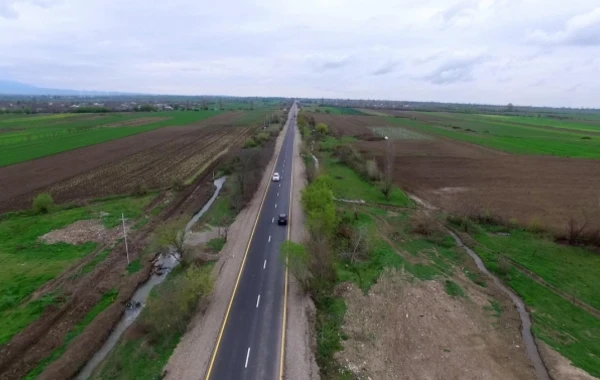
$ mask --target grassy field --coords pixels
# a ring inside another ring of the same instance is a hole
[[[532,154],[587,158],[600,158],[600,135],[586,135],[584,131],[573,129],[569,131],[558,129],[558,127],[568,129],[567,122],[563,123],[555,120],[541,119],[532,119],[539,123],[552,122],[555,127],[545,127],[530,125],[518,124],[509,117],[457,114],[425,113],[414,113],[410,113],[417,119],[388,117],[387,121],[392,125],[411,127],[415,130],[460,140],[516,154]]]
[[[136,198],[120,198],[92,203],[85,207],[65,208],[46,214],[36,215],[30,212],[7,214],[0,217],[0,264],[3,269],[0,273],[0,318],[3,322],[0,328],[0,344],[6,343],[11,337],[40,316],[47,305],[54,303],[59,295],[49,295],[32,302],[27,302],[27,298],[38,288],[46,282],[54,278],[75,262],[89,254],[97,247],[96,243],[87,243],[79,245],[73,245],[65,243],[45,244],[37,239],[48,232],[65,227],[78,220],[98,218],[100,211],[110,214],[101,219],[106,228],[112,228],[119,225],[122,211],[129,220],[134,220],[141,215],[142,209],[150,202],[154,195]],[[83,270],[93,270],[92,266]]]
[[[504,255],[541,277],[549,284],[568,294],[568,299],[574,297],[600,310],[600,298],[596,291],[598,280],[597,274],[600,269],[600,256],[594,251],[580,247],[572,247],[561,245],[520,229],[509,229],[510,236],[501,236],[496,234],[499,228],[487,225],[477,225],[469,232],[478,244],[475,249],[490,270],[498,274],[523,298],[532,315],[534,334],[547,343],[578,366],[595,376],[600,376],[600,324],[597,318],[568,301],[551,289],[540,284],[514,266],[510,266],[506,274],[499,263],[499,254]]]
[[[337,198],[358,200],[361,199],[367,202],[386,204],[403,207],[411,207],[413,204],[406,194],[396,187],[392,191],[388,201],[379,189],[371,184],[364,181],[363,178],[352,169],[338,161],[329,151],[337,145],[353,141],[354,139],[350,138],[346,138],[341,141],[335,139],[331,137],[327,137],[324,141],[320,143],[321,149],[325,149],[319,155],[319,159],[326,174],[331,177],[334,188],[334,194]]]
[[[186,112],[172,111],[166,112],[90,115],[72,114],[65,114],[36,116],[13,116],[0,119],[0,149],[4,152],[0,156],[0,167],[45,156],[121,138],[167,126],[180,126],[194,123],[220,113],[213,111]],[[118,123],[131,121],[140,119],[147,119],[147,123],[141,120],[141,125],[133,126],[109,126]],[[154,122],[148,118],[165,118]]]

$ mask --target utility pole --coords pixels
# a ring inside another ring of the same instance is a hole
[[[128,250],[127,235],[126,236],[125,222],[124,213],[122,213],[122,221],[124,240],[125,244],[127,261],[127,262],[129,266],[130,262]]]

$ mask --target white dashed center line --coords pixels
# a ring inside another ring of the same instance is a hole
[[[272,219],[272,223],[274,223],[274,216]]]
[[[249,358],[250,350],[250,346],[247,351],[247,354],[245,364],[245,368],[247,368]]]
[[[258,308],[260,300],[260,294],[259,294],[257,299],[256,308]]]
[[[277,204],[275,204],[275,208],[277,208]]]
[[[279,196],[279,192],[277,192],[277,198]]]
[[[269,243],[271,240],[271,236],[269,236],[268,241]]]
[[[266,267],[267,260],[264,260],[263,269],[267,268]]]

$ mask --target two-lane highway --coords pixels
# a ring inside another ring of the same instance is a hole
[[[285,266],[278,255],[280,246],[288,237],[289,226],[279,226],[276,219],[280,213],[290,214],[295,129],[297,108],[295,104],[291,107],[288,117],[288,125],[273,172],[278,172],[282,179],[278,182],[271,181],[262,202],[256,222],[251,236],[228,310],[213,353],[206,376],[206,380],[253,379],[259,380],[278,379],[282,376],[283,342],[285,334],[285,299],[287,291],[287,282]]]

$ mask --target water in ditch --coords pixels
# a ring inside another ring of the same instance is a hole
[[[90,377],[93,371],[112,350],[117,343],[119,339],[126,330],[136,319],[140,314],[153,287],[165,280],[169,272],[179,264],[174,252],[169,254],[161,254],[155,263],[156,270],[145,283],[139,286],[128,303],[125,311],[122,317],[100,349],[96,352],[79,373],[76,378],[78,380],[84,380]],[[187,232],[212,205],[219,194],[226,179],[224,175],[213,182],[216,187],[214,194],[198,213],[195,214],[185,227]]]
[[[550,380],[550,377],[542,359],[530,328],[532,324],[531,318],[525,307],[523,300],[503,283],[500,279],[488,271],[480,257],[474,251],[464,244],[460,237],[453,232],[449,231],[459,246],[465,249],[468,254],[473,258],[479,270],[489,276],[493,281],[504,293],[508,295],[517,309],[521,320],[521,330],[522,338],[524,342],[527,354],[535,370],[538,380]]]

